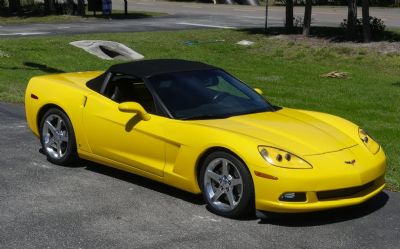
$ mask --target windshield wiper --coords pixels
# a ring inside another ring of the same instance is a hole
[[[181,120],[195,120],[212,119],[221,119],[230,117],[230,115],[221,115],[209,114],[205,114],[203,115],[199,115],[195,116],[185,117],[181,118]]]

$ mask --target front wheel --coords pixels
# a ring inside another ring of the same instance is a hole
[[[233,218],[237,218],[249,213],[249,211],[254,210],[254,189],[251,176],[244,163],[235,156],[226,152],[213,152],[205,159],[200,172],[200,183],[203,196],[208,206],[213,212],[222,216]]]
[[[65,113],[60,110],[56,108],[52,108],[45,113],[41,121],[40,126],[40,138],[43,150],[49,161],[56,164],[63,165],[67,165],[78,159],[75,137],[71,122]]]

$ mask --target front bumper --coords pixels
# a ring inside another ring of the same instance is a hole
[[[281,213],[289,213],[310,212],[355,205],[362,203],[381,192],[385,186],[384,176],[386,167],[386,158],[383,150],[379,151],[376,155],[367,154],[361,146],[357,146],[346,151],[342,151],[306,158],[312,165],[318,165],[312,169],[299,170],[295,169],[286,169],[263,165],[258,167],[253,167],[254,171],[261,171],[266,174],[271,175],[276,177],[276,179],[267,179],[254,174],[253,179],[255,187],[255,198],[256,210]],[[296,202],[279,200],[280,195],[290,192],[296,192],[305,193],[307,200]],[[346,165],[342,158],[346,158],[350,155],[358,155],[356,165]],[[326,167],[317,167],[322,164]]]
[[[258,210],[274,212],[281,213],[291,213],[310,212],[323,210],[342,207],[355,205],[360,204],[366,201],[381,192],[385,188],[385,183],[379,179],[383,179],[384,178],[382,177],[376,180],[372,186],[364,190],[353,195],[346,196],[329,199],[320,200],[317,196],[317,192],[306,192],[306,196],[307,198],[306,202],[299,202],[295,203],[291,202],[282,202],[276,201],[260,200],[256,202],[256,209]]]

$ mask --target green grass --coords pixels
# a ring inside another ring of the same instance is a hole
[[[109,19],[109,16],[103,16],[101,12],[97,12],[96,16],[93,15],[93,12],[87,12],[87,15],[84,17],[69,15],[36,15],[38,14],[32,15],[28,14],[19,16],[0,16],[0,22],[2,25],[17,24],[42,23],[56,23],[79,22],[95,20]],[[168,15],[164,13],[152,12],[141,12],[129,11],[127,16],[125,16],[123,11],[114,10],[110,17],[113,19],[135,19],[152,17],[156,17]]]
[[[13,24],[18,24],[39,23],[55,23],[70,22],[74,22],[78,21],[85,20],[84,18],[75,16],[67,15],[45,15],[43,16],[0,16],[0,23],[4,25]]]
[[[71,41],[83,39],[103,39],[121,42],[143,54],[148,58],[177,58],[198,60],[224,68],[252,86],[261,88],[272,103],[289,107],[307,109],[331,113],[353,121],[372,133],[383,146],[389,158],[389,165],[387,173],[387,181],[391,189],[400,190],[400,78],[400,55],[392,53],[382,54],[369,49],[351,48],[333,44],[318,45],[300,40],[295,41],[266,37],[261,35],[229,30],[196,30],[192,31],[140,33],[106,34],[63,36],[52,36],[29,38],[8,38],[0,40],[0,101],[22,102],[25,87],[30,77],[55,72],[65,72],[106,69],[115,62],[102,60],[68,44]],[[324,79],[320,75],[331,71],[342,71],[350,73],[347,79]],[[256,42],[253,46],[245,47],[234,44],[241,39],[246,39]],[[187,46],[184,41],[201,41]],[[225,40],[221,42],[211,42],[216,40]]]

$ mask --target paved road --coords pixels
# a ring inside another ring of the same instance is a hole
[[[144,31],[177,30],[209,27],[212,28],[246,28],[263,27],[265,21],[264,16],[264,7],[248,6],[239,6],[187,3],[167,2],[137,1],[129,0],[129,10],[144,11],[163,12],[171,15],[169,16],[128,20],[101,20],[97,21],[89,20],[77,23],[49,24],[0,25],[0,37],[16,36],[39,35],[66,34],[109,32],[135,32]],[[313,7],[313,25],[338,26],[346,16],[347,11],[346,7]],[[400,27],[400,9],[378,8],[371,8],[371,15],[380,17],[384,20],[387,26],[394,27]],[[270,7],[269,26],[282,26],[284,22],[284,7]],[[113,0],[113,9],[123,9],[123,0]],[[304,11],[302,7],[295,7],[295,16],[302,16]]]
[[[210,4],[186,3],[147,0],[128,0],[130,10],[162,12],[172,14],[180,14],[201,15],[216,16],[222,18],[215,24],[226,25],[232,25],[238,27],[253,25],[263,27],[265,20],[265,6],[259,6],[226,5],[220,4],[216,5]],[[312,12],[313,24],[317,25],[338,26],[343,19],[347,19],[347,6],[314,6]],[[382,8],[370,7],[370,16],[376,16],[383,19],[388,27],[400,27],[400,9],[396,8]],[[283,25],[285,16],[285,8],[281,6],[271,6],[269,9],[269,21],[274,25]],[[294,16],[302,17],[304,14],[304,7],[299,6],[294,8]],[[114,8],[123,10],[123,0],[113,0]],[[361,8],[358,8],[358,16],[361,17]],[[224,20],[224,17],[230,17],[231,19]],[[213,24],[216,20],[210,20]],[[204,21],[209,22],[206,18]]]
[[[33,136],[26,126],[22,105],[0,104],[0,248],[186,248],[352,248],[390,248],[397,249],[400,243],[400,194],[387,191],[361,206],[308,215],[297,215],[266,220],[260,220],[254,217],[243,220],[232,220],[219,217],[207,211],[201,198],[152,181],[93,163],[79,162],[73,167],[61,167],[50,164],[39,151],[40,147],[38,140]]]

